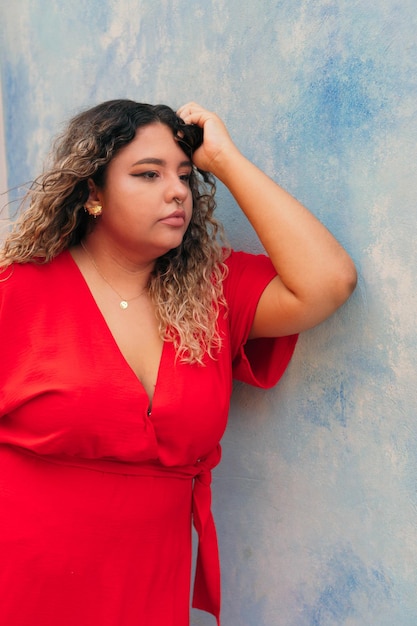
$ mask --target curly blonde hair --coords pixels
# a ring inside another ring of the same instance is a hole
[[[138,128],[154,123],[162,123],[170,128],[180,147],[189,159],[202,142],[202,130],[198,127],[185,124],[170,107],[163,105],[150,105],[127,100],[112,100],[98,105],[79,114],[70,121],[66,131],[55,141],[50,166],[31,186],[22,204],[23,211],[5,240],[0,255],[0,264],[4,268],[13,263],[47,263],[65,249],[80,243],[92,227],[92,221],[83,208],[89,194],[88,179],[92,179],[99,187],[104,184],[108,164],[118,151],[133,139]],[[223,228],[213,215],[215,208],[215,181],[211,175],[194,167],[191,174],[190,185],[193,201],[192,218],[181,245],[157,259],[148,287],[150,295],[155,305],[161,337],[175,344],[177,355],[186,362],[203,364],[205,355],[214,358],[222,343],[217,323],[220,307],[225,304],[222,283],[227,271],[225,260],[227,249]]]

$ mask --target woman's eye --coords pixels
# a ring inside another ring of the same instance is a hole
[[[154,171],[145,171],[147,172],[142,172],[133,174],[133,176],[138,177],[139,177],[151,180],[156,178],[158,177],[158,173]]]
[[[189,183],[191,175],[190,173],[186,173],[188,174],[184,174],[180,175],[180,179],[185,182]]]

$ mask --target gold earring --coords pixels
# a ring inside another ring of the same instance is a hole
[[[91,207],[85,207],[87,212],[92,216],[95,218],[98,216],[100,216],[102,213],[102,206],[99,204],[98,204]]]

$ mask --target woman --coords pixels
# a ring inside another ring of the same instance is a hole
[[[97,106],[75,117],[56,145],[53,164],[29,192],[30,203],[2,247],[0,295],[0,511],[0,590],[0,623],[10,626],[92,626],[188,626],[191,559],[191,517],[200,537],[194,588],[194,606],[213,612],[219,625],[220,601],[219,571],[216,535],[210,508],[210,471],[220,460],[219,442],[225,428],[233,377],[263,387],[275,385],[292,355],[298,333],[323,321],[347,300],[357,281],[353,262],[333,237],[308,211],[245,158],[234,145],[220,118],[192,102],[175,113],[170,108],[117,99]],[[228,187],[260,238],[269,257],[233,252],[221,243],[222,231],[214,217],[214,175]]]

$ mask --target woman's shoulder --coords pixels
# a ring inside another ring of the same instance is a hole
[[[16,262],[3,266],[0,265],[0,289],[3,293],[6,292],[24,289],[26,291],[36,289],[38,285],[44,281],[49,281],[54,275],[62,277],[62,270],[67,262],[69,251],[64,251],[50,261],[45,262],[40,259],[36,259],[30,262],[20,263]]]
[[[241,251],[232,250],[225,261],[227,268],[227,274],[223,283],[223,293],[228,307],[229,315],[231,319],[236,315],[240,317],[246,312],[250,318],[253,318],[259,299],[262,293],[271,280],[276,276],[276,272],[268,256],[264,254],[254,254]]]
[[[268,282],[276,275],[276,271],[267,255],[259,253],[250,253],[243,251],[231,249],[226,254],[225,263],[228,269],[226,281],[231,282],[245,280],[249,285],[261,282]]]

